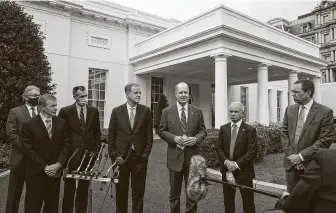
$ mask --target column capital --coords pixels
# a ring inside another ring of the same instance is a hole
[[[273,66],[269,63],[265,62],[262,62],[258,64],[258,69],[264,69],[262,68],[266,69],[271,66]]]
[[[289,73],[289,76],[297,77],[297,76],[299,72],[295,70],[291,70]]]
[[[228,57],[232,56],[233,55],[223,52],[219,52],[217,53],[211,54],[210,57],[214,57],[215,59],[215,61],[225,60],[226,61]]]

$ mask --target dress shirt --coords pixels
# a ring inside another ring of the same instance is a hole
[[[85,105],[84,104],[83,109],[85,123],[87,119],[86,120],[87,116],[87,106]],[[76,103],[76,107],[79,120],[80,118],[80,116],[81,106]]]
[[[46,120],[50,120],[51,122],[50,121],[51,127],[52,129],[52,117],[48,118],[46,117],[41,113],[39,114],[45,126],[45,128],[47,128],[47,124]]]
[[[133,109],[134,117],[135,119],[137,105],[133,106],[135,107],[130,106],[127,102],[126,106],[127,104],[127,107],[129,119],[130,121],[131,109],[132,107]]]
[[[306,110],[305,112],[304,119],[304,123],[307,117],[311,107],[313,103],[313,99],[311,100],[306,104],[304,105],[300,105],[299,108],[298,116],[299,116],[301,109],[302,111],[302,106],[304,106]]]
[[[37,106],[33,106],[33,107],[27,104],[25,104],[29,112],[31,118],[32,116],[32,108],[34,108],[34,110],[37,116],[38,113]]]
[[[181,120],[182,107],[178,101],[177,103],[178,113],[180,120]],[[188,103],[186,103],[184,107],[183,106],[186,116],[186,123],[188,120]]]

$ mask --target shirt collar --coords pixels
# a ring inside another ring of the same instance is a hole
[[[178,101],[177,104],[178,111],[181,111],[182,107],[180,103]],[[188,111],[188,103],[186,103],[184,107],[185,111]]]
[[[232,122],[231,120],[231,126],[230,124],[231,128],[234,124],[236,124],[238,128],[239,129],[242,123],[242,119],[236,123]]]
[[[41,113],[39,114],[41,118],[44,123],[47,121],[45,120],[52,120],[52,117],[48,118],[46,117]]]
[[[81,106],[76,103],[75,103],[77,110],[81,110]],[[86,106],[85,104],[83,107],[83,111],[86,107]]]
[[[311,99],[307,104],[303,105],[307,110],[308,111],[309,111],[313,103],[313,99]],[[301,105],[301,107],[302,107],[302,106]]]
[[[128,104],[129,103],[126,103],[128,111],[129,110],[130,110],[132,107],[135,111],[137,107],[137,104],[133,107]]]

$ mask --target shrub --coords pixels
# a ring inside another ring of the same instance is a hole
[[[164,108],[168,107],[168,101],[165,95],[161,94],[160,94],[158,103],[155,103],[154,106],[154,123],[153,125],[157,132],[160,123],[163,109],[166,109]]]
[[[9,144],[4,143],[0,144],[0,172],[4,170],[9,167],[9,156],[11,147],[10,144]]]
[[[257,148],[257,155],[254,161],[258,162],[262,160],[266,154],[279,153],[283,152],[283,149],[280,136],[281,136],[281,125],[277,123],[272,123],[268,126],[266,126],[256,122],[253,122],[251,125],[256,128],[257,136],[256,140]],[[218,134],[219,130],[214,128],[207,130],[207,135],[204,141],[200,146],[200,153],[204,156],[208,163],[208,167],[219,167],[219,162],[218,157],[216,151],[216,144],[219,139]]]

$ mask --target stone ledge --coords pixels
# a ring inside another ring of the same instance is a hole
[[[280,195],[285,191],[287,191],[287,187],[284,185],[277,184],[265,182],[257,180],[253,180],[253,187],[256,189],[264,190],[265,191],[280,194]],[[207,169],[207,173],[209,177],[214,178],[220,180],[222,180],[222,175],[220,172],[220,171],[208,168]]]

